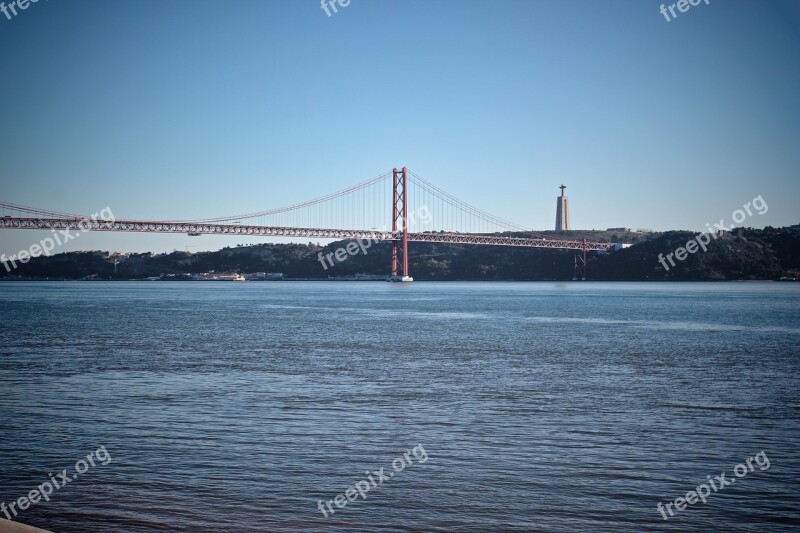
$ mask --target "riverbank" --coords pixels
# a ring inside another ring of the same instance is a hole
[[[100,251],[73,252],[31,259],[26,264],[16,263],[18,268],[0,268],[0,279],[19,277],[26,279],[183,280],[200,279],[206,281],[252,279],[258,281],[276,281],[278,277],[296,280],[343,280],[352,281],[383,280],[391,268],[391,242],[378,242],[366,253],[354,254],[324,271],[317,258],[320,253],[341,248],[347,241],[339,241],[323,247],[315,244],[261,244],[194,253],[176,251],[168,254],[136,253],[123,254]],[[719,236],[705,248],[665,268],[662,262],[697,234],[692,232],[678,231],[656,234],[635,234],[640,240],[628,248],[607,252],[592,252],[587,255],[586,279],[598,281],[688,281],[775,280],[800,277],[800,230],[794,228],[737,229]],[[416,281],[568,281],[582,276],[581,260],[574,251],[496,246],[475,246],[418,242],[409,249],[409,271]]]
[[[49,531],[19,523],[0,518],[0,533],[51,533]]]

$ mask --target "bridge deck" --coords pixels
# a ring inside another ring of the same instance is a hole
[[[215,235],[230,235],[276,237],[292,237],[338,239],[367,239],[379,241],[397,241],[402,239],[402,231],[361,230],[349,229],[284,227],[232,224],[215,224],[187,222],[116,220],[110,221],[83,219],[2,217],[0,221],[0,228],[11,229],[54,230],[75,231],[74,235],[87,231],[103,231],[202,234]],[[447,232],[408,233],[408,242],[420,242],[499,246],[596,251],[607,251],[614,247],[614,243],[594,242],[578,240],[514,237],[497,234],[474,234]]]

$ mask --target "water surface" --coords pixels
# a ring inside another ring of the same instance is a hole
[[[800,285],[770,283],[411,283],[213,283],[123,282],[0,283],[0,501],[12,502],[103,445],[112,462],[98,465],[17,517],[20,521],[57,531],[701,531],[796,531],[800,524],[800,392]],[[699,486],[763,450],[770,460],[770,469],[756,470],[665,522],[656,508]],[[422,445],[429,459],[418,461],[326,519],[316,504],[331,499],[417,445]]]

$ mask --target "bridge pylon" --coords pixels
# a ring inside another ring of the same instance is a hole
[[[407,181],[408,174],[407,167],[401,169],[393,168],[392,232],[396,236],[398,231],[403,231],[400,240],[392,240],[392,267],[390,281],[397,281],[408,282],[413,281],[409,273],[408,260],[408,194]]]

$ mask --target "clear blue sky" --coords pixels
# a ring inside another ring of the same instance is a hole
[[[0,14],[0,80],[0,199],[65,212],[91,213],[109,205],[118,218],[205,218],[279,207],[343,188],[403,164],[457,197],[530,228],[552,229],[558,184],[567,183],[574,228],[702,229],[762,194],[770,212],[746,221],[754,227],[798,224],[800,213],[800,1],[710,0],[667,23],[656,0],[456,0],[356,0],[329,18],[316,0],[253,1],[249,0],[41,0],[10,20]],[[89,234],[63,248],[125,251],[211,249],[255,240],[157,235]],[[48,233],[0,231],[0,252],[16,253]]]

